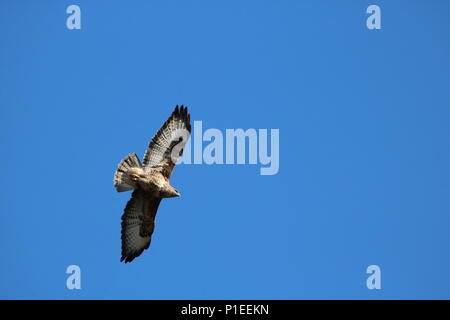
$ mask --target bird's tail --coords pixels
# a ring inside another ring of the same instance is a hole
[[[131,153],[120,162],[118,168],[115,173],[114,178],[114,186],[118,192],[122,192],[132,190],[136,188],[136,183],[132,179],[132,173],[138,173],[142,171],[142,166],[139,159],[135,153]]]

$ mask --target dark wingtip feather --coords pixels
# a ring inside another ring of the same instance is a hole
[[[175,109],[172,114],[171,118],[181,118],[185,123],[186,127],[189,132],[191,132],[190,115],[188,111],[188,107],[184,105],[176,105]],[[165,126],[167,123],[166,121]]]
[[[191,132],[191,128],[190,115],[191,114],[187,113],[187,117],[185,118],[187,118],[186,123],[187,121],[187,129],[190,133]]]
[[[128,263],[132,262],[138,255],[134,254],[127,254],[129,255],[123,254],[120,260],[120,262],[124,262],[125,264]]]

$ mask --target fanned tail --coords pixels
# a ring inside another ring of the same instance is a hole
[[[114,185],[117,191],[120,192],[128,191],[132,190],[136,188],[136,183],[131,179],[131,174],[137,174],[142,172],[142,166],[139,159],[135,153],[131,153],[119,163],[118,169],[116,171],[114,177]]]

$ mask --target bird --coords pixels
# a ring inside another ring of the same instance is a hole
[[[130,199],[126,205],[121,220],[121,262],[128,263],[141,255],[143,251],[149,248],[155,225],[155,218],[161,199],[179,197],[180,193],[170,183],[170,176],[179,158],[182,154],[191,132],[190,115],[187,107],[176,105],[175,109],[150,141],[144,155],[142,164],[135,153],[130,153],[120,162],[114,176],[114,186],[117,192],[133,191]]]

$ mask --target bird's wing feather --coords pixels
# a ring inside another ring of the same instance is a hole
[[[130,262],[135,258],[139,256],[143,251],[149,247],[151,241],[151,237],[154,229],[156,213],[161,200],[142,190],[140,189],[134,191],[131,198],[126,205],[122,219],[122,231],[121,235],[122,243],[122,254],[121,261]]]
[[[190,117],[187,108],[182,105],[179,109],[178,104],[174,111],[152,139],[149,144],[144,156],[143,161],[144,170],[148,171],[153,170],[159,170],[169,180],[172,171],[178,159],[181,155],[189,137],[191,132]]]

